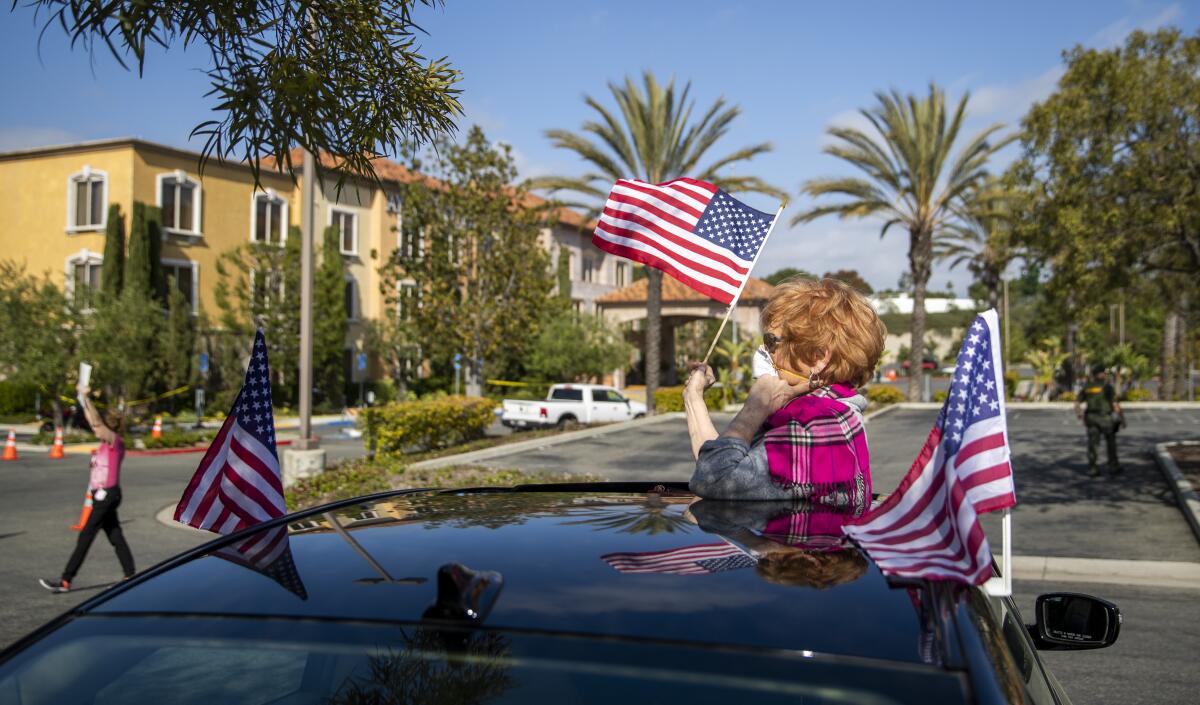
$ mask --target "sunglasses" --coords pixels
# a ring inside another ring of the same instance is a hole
[[[784,338],[768,332],[763,333],[763,343],[768,352],[774,353],[777,348]]]

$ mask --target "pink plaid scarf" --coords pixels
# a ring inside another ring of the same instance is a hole
[[[865,510],[865,505],[849,505],[838,507],[804,502],[793,507],[788,511],[777,514],[767,522],[763,531],[764,536],[779,543],[806,550],[830,552],[845,548],[843,525],[847,520],[860,516]]]
[[[861,414],[842,400],[856,395],[855,389],[845,385],[834,384],[797,397],[767,419],[764,440],[771,480],[793,491],[794,496],[837,506],[862,505],[870,501],[871,486],[869,453]]]

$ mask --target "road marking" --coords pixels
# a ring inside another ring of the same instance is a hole
[[[1168,561],[1103,559],[1043,556],[1013,556],[1013,579],[1018,580],[1117,584],[1192,590],[1200,590],[1200,563]]]

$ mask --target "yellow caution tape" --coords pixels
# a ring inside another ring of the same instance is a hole
[[[131,407],[148,403],[184,393],[191,388],[191,385],[184,385],[159,395],[144,399],[129,401],[124,405]],[[61,400],[70,403],[74,403],[77,399],[63,395],[59,395]],[[98,408],[104,408],[109,405],[99,402],[94,402]]]

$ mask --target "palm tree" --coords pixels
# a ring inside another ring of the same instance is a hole
[[[962,126],[968,97],[964,95],[951,114],[947,113],[943,90],[931,83],[928,97],[905,96],[896,91],[876,93],[877,107],[859,112],[874,129],[866,132],[852,127],[830,127],[828,131],[837,141],[825,147],[824,152],[844,160],[864,173],[865,177],[822,178],[806,181],[801,192],[814,197],[838,195],[848,198],[843,202],[815,207],[793,218],[793,225],[835,213],[843,218],[883,217],[882,237],[897,224],[909,232],[909,266],[914,304],[911,326],[910,369],[919,371],[925,331],[925,295],[933,260],[933,239],[955,216],[956,203],[986,176],[986,163],[992,154],[1012,140],[1012,136],[994,143],[988,140],[1003,126],[997,123],[976,134],[957,155],[950,156]],[[919,377],[914,373],[909,380],[909,398],[916,398],[921,388]]]
[[[1011,245],[1010,237],[1012,218],[1011,200],[1014,195],[1005,189],[996,179],[987,179],[964,195],[960,220],[947,223],[943,232],[935,235],[934,260],[950,260],[950,269],[964,263],[974,277],[986,289],[989,308],[999,309],[1000,293],[1005,271],[1016,255]]]
[[[588,95],[583,101],[599,115],[599,121],[585,121],[580,133],[559,129],[547,130],[545,134],[557,147],[573,151],[592,169],[580,177],[549,177],[533,180],[530,186],[554,191],[570,191],[585,197],[584,203],[570,203],[597,214],[613,183],[620,179],[637,179],[656,184],[686,175],[713,183],[729,193],[756,192],[786,198],[786,193],[752,176],[731,176],[725,172],[732,165],[770,151],[770,143],[759,143],[736,151],[701,167],[700,162],[742,111],[719,98],[695,121],[691,121],[695,103],[689,99],[690,82],[677,92],[673,79],[664,85],[647,71],[640,87],[628,76],[623,84],[609,83],[609,89],[619,111],[615,113]],[[662,271],[647,267],[648,280],[646,345],[645,349],[647,406],[654,411],[654,392],[659,385]]]

